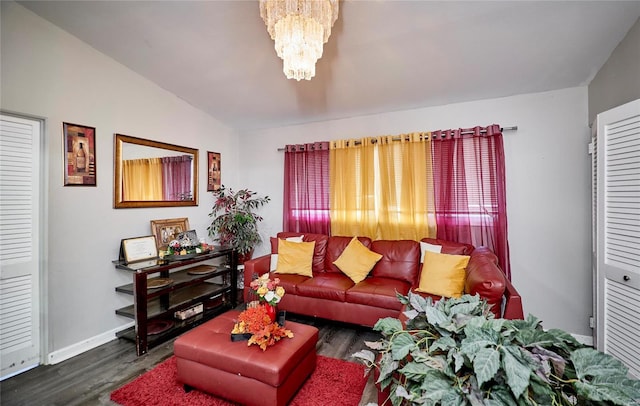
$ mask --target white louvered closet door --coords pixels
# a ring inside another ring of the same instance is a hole
[[[41,121],[24,119],[0,114],[0,362],[1,366],[0,381],[38,365],[40,361],[40,304],[39,300],[40,228],[40,199]]]
[[[640,99],[597,115],[597,122],[596,179],[596,211],[597,215],[596,232],[596,344],[598,349],[614,356],[624,362],[635,377],[640,379]]]

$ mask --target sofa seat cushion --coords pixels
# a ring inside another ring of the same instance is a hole
[[[353,281],[344,274],[328,273],[323,274],[319,274],[314,277],[309,279],[303,283],[297,285],[297,294],[303,296],[337,301],[344,302],[346,297],[346,291],[354,285]]]
[[[278,274],[272,273],[271,276],[272,279],[277,277],[280,281],[280,285],[285,289],[286,294],[298,294],[298,285],[299,285],[310,279],[309,277],[296,274]]]
[[[417,284],[419,272],[420,258],[421,253],[419,243],[412,240],[377,240],[372,242],[371,249],[376,252],[382,255],[382,259],[376,264],[371,272],[371,276],[395,279],[401,280],[413,285]]]
[[[354,286],[346,292],[346,302],[372,306],[389,309],[400,310],[402,305],[397,299],[396,292],[405,295],[407,294],[411,286],[409,283],[396,279],[377,277],[369,277]]]

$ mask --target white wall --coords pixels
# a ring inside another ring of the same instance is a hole
[[[48,351],[74,353],[73,348],[131,322],[128,318],[114,315],[115,309],[132,303],[131,297],[114,291],[115,286],[131,282],[132,275],[114,268],[111,261],[117,258],[120,239],[150,234],[150,219],[187,217],[200,236],[205,236],[213,201],[211,195],[206,193],[206,150],[220,152],[223,160],[223,182],[233,185],[237,180],[237,139],[229,129],[210,117],[15,3],[2,1],[1,62],[2,110],[46,117],[45,150],[48,160],[48,254],[45,264],[45,272],[48,279],[48,299],[46,306],[49,334]],[[120,133],[200,149],[199,172],[199,206],[183,208],[113,209],[113,133]],[[63,187],[63,160],[62,121],[96,127],[97,187]]]
[[[640,98],[640,17],[630,29],[624,39],[620,42],[607,61],[590,83],[588,88],[589,102],[589,122],[593,123],[597,114]]]
[[[590,156],[586,153],[590,135],[587,123],[587,88],[580,87],[549,92],[397,112],[251,132],[242,135],[242,166],[241,181],[243,185],[271,195],[273,202],[263,211],[266,221],[260,226],[264,236],[274,235],[282,228],[283,154],[276,149],[288,144],[432,130],[494,124],[519,127],[518,132],[505,132],[508,219],[513,282],[523,297],[525,314],[532,313],[542,320],[546,328],[561,328],[578,335],[591,336],[589,322],[592,306],[590,246],[591,221],[590,196]],[[265,243],[255,254],[263,254],[269,249]]]

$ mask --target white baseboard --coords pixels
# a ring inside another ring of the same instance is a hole
[[[581,343],[589,346],[593,346],[593,338],[592,336],[588,336],[582,335],[572,334],[572,335],[577,341]]]
[[[106,332],[53,352],[49,353],[47,359],[47,364],[56,364],[104,344],[116,338],[116,333],[134,325],[134,321]]]

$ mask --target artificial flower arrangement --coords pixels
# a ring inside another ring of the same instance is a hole
[[[168,245],[166,250],[158,252],[160,257],[178,255],[198,254],[207,252],[212,248],[208,244],[203,242],[199,242],[195,245],[190,245],[187,241],[183,242],[173,239],[175,240],[170,241]]]
[[[257,345],[264,351],[284,337],[293,338],[293,333],[289,330],[272,321],[266,310],[265,305],[260,305],[253,307],[249,307],[238,315],[238,321],[230,334],[235,335],[252,334],[248,339],[248,346],[253,344]]]
[[[270,279],[270,273],[266,273],[249,283],[252,290],[258,297],[260,301],[268,304],[274,306],[278,304],[286,292],[283,287],[279,285],[280,281],[279,278]]]

